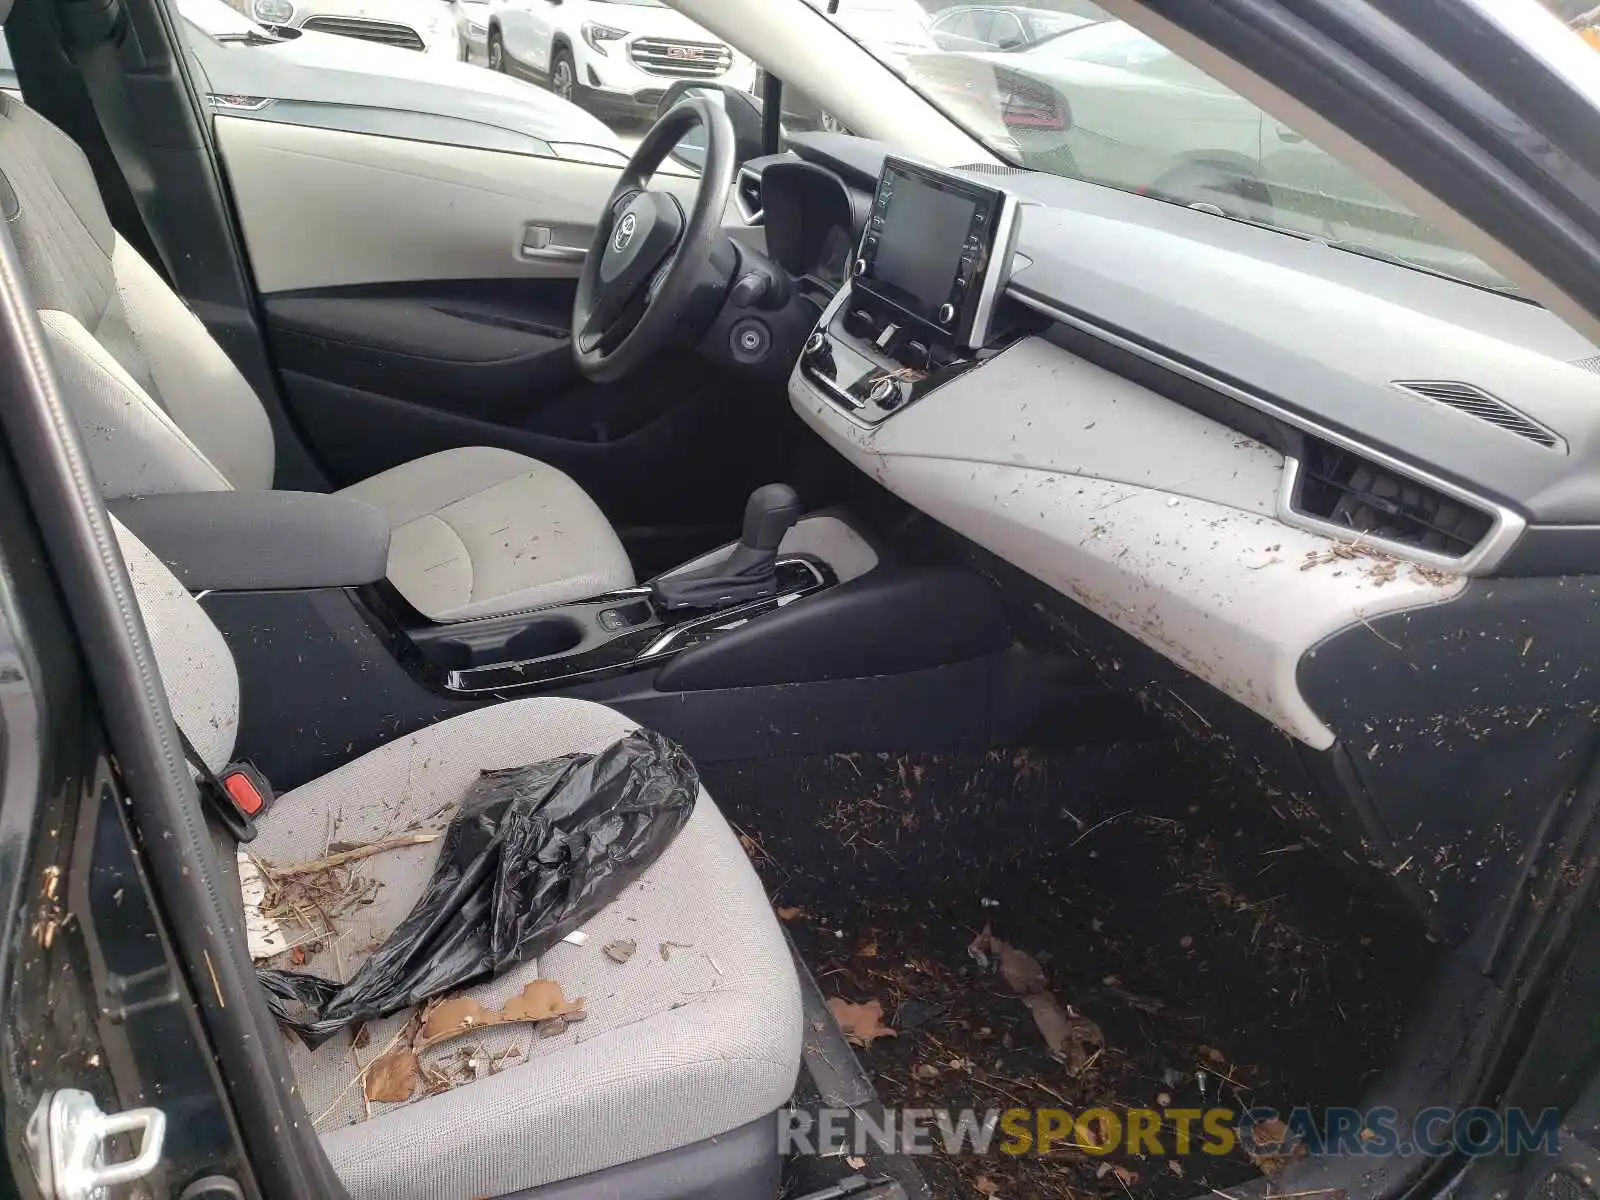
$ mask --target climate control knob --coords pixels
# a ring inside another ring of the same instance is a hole
[[[868,265],[865,258],[857,258],[853,265],[853,274],[859,277],[865,275]]]
[[[939,309],[937,313],[937,319],[941,325],[949,325],[955,320],[956,312],[955,306],[949,303],[944,303]]]
[[[812,355],[821,351],[826,343],[822,331],[814,331],[807,340],[802,351],[807,355]]]
[[[899,387],[893,378],[885,376],[873,382],[868,391],[868,398],[881,407],[889,408],[897,405],[900,399]]]

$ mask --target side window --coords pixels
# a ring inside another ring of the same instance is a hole
[[[994,14],[991,28],[987,40],[998,48],[1007,49],[1022,46],[1027,40],[1021,21],[1016,14],[1002,11]]]

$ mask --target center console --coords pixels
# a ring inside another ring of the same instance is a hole
[[[1011,265],[1019,219],[1017,199],[1002,189],[891,156],[885,161],[849,280],[840,288],[805,345],[798,370],[833,402],[859,422],[875,425],[985,359],[1007,335],[999,302]]]

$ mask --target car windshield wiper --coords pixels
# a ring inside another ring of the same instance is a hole
[[[213,35],[213,39],[218,43],[229,44],[264,45],[278,44],[285,40],[259,31],[251,31]]]

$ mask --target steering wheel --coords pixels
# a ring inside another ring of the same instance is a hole
[[[573,350],[580,372],[599,381],[617,380],[639,366],[681,332],[701,302],[727,283],[728,273],[715,261],[722,238],[722,218],[736,159],[735,133],[725,110],[704,96],[688,96],[664,114],[643,137],[607,202],[579,278],[573,312]],[[672,194],[646,186],[679,140],[698,125],[705,132],[705,159],[692,209],[687,214]]]

